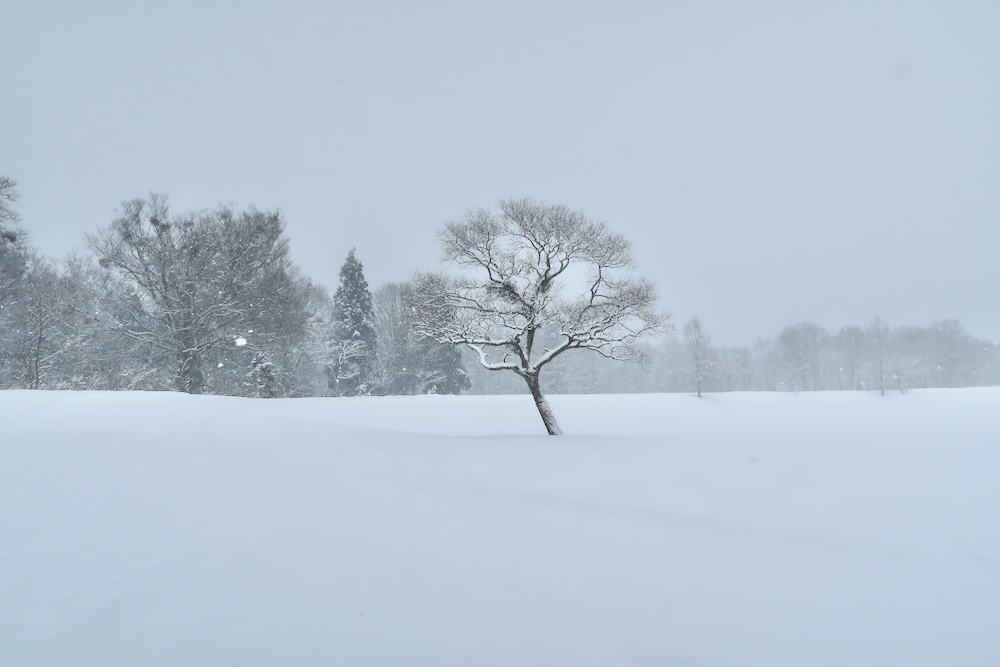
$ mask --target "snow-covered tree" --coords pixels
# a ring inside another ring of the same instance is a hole
[[[336,395],[356,395],[368,393],[372,390],[372,372],[377,346],[371,293],[363,272],[363,266],[352,248],[339,271],[339,285],[333,297],[333,331],[334,345],[338,351],[330,375],[331,388]]]
[[[810,322],[803,322],[785,328],[778,337],[779,350],[785,365],[784,375],[786,386],[795,391],[816,390],[822,387],[820,350],[828,337],[827,333],[817,324]]]
[[[709,336],[704,331],[698,318],[693,316],[684,326],[685,343],[691,374],[696,389],[697,397],[702,397],[703,384],[710,364]]]
[[[469,376],[463,365],[461,350],[453,345],[439,343],[435,340],[424,337],[417,337],[415,344],[417,352],[416,356],[418,361],[415,376],[416,380],[415,393],[428,394],[458,394],[469,389],[471,385]]]
[[[846,326],[841,328],[832,341],[838,363],[836,368],[838,380],[836,389],[858,389],[864,386],[863,382],[865,363],[866,338],[864,330],[857,326]]]
[[[20,235],[16,225],[20,219],[20,215],[13,205],[19,197],[16,181],[6,176],[0,176],[0,247],[7,244],[14,243]]]
[[[264,346],[271,360],[280,370],[283,389],[289,396],[316,396],[326,394],[328,385],[328,369],[331,365],[330,354],[332,339],[332,299],[324,286],[307,279],[300,279],[299,284],[303,309],[306,315],[306,325],[299,336],[283,336]]]
[[[281,392],[279,388],[278,379],[275,372],[274,366],[265,353],[261,352],[256,352],[251,363],[251,369],[249,376],[256,391],[256,396],[260,398],[274,398],[280,396]]]
[[[125,308],[134,310],[139,308],[141,299],[132,286],[115,273],[101,268],[91,257],[71,256],[59,268],[59,301],[61,305],[61,337],[59,355],[50,362],[48,385],[59,388],[117,390],[135,389],[158,390],[172,386],[171,355],[159,348],[119,333],[111,315]]]
[[[62,303],[58,286],[58,276],[51,264],[38,256],[32,256],[19,301],[15,306],[17,316],[13,326],[6,333],[11,336],[18,366],[21,386],[30,389],[48,388],[49,371],[61,352],[64,340]]]
[[[17,200],[19,195],[14,180],[0,175],[0,317],[4,308],[9,306],[18,290],[27,271],[30,253],[25,242],[25,235],[18,225],[20,216],[12,204]]]
[[[492,371],[510,371],[524,380],[550,436],[562,432],[540,386],[540,372],[557,357],[571,350],[588,350],[615,360],[638,360],[637,340],[644,335],[663,331],[667,317],[653,310],[657,295],[650,281],[615,275],[633,264],[630,242],[608,230],[605,224],[564,206],[543,204],[527,199],[502,201],[498,211],[480,210],[469,212],[462,220],[445,224],[440,236],[446,258],[472,272],[457,278],[428,274],[418,278],[414,299],[414,331],[440,342],[465,345],[477,352],[482,366]],[[539,332],[549,327],[558,341],[551,345],[538,345]],[[570,289],[578,281],[579,289]]]
[[[152,195],[149,200],[134,200],[124,203],[121,214],[109,227],[88,239],[102,266],[117,272],[137,298],[117,302],[115,311],[108,314],[118,333],[170,353],[176,360],[175,383],[179,391],[201,393],[207,385],[203,357],[210,352],[229,347],[240,337],[252,331],[257,335],[304,330],[305,322],[296,273],[289,256],[280,214],[251,209],[238,213],[224,207],[212,212],[170,216],[165,197]]]
[[[880,393],[883,397],[886,392],[887,377],[890,361],[890,341],[891,329],[886,321],[878,315],[870,325],[867,332],[872,359],[872,364],[875,375],[875,385],[879,388]]]
[[[411,305],[413,290],[412,284],[390,283],[379,289],[374,296],[375,327],[378,349],[374,374],[377,393],[395,395],[434,393],[443,394],[456,394],[469,389],[471,385],[468,374],[463,366],[461,351],[453,345],[445,344],[412,332],[413,312]]]
[[[27,245],[27,237],[18,225],[20,217],[13,204],[19,197],[15,181],[5,176],[0,176],[0,387],[37,387],[39,374],[34,371],[30,360],[43,354],[37,334],[38,327],[32,324],[41,318],[45,329],[49,330],[47,310],[39,308],[43,303],[47,306],[51,302],[44,284],[49,276],[48,265]]]

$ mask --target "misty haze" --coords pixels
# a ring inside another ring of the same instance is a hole
[[[96,2],[8,0],[0,49],[7,71],[0,98],[0,508],[0,665],[525,665],[994,666],[1000,663],[1000,535],[992,526],[1000,501],[1000,307],[1000,203],[1000,6],[987,3],[715,3]]]

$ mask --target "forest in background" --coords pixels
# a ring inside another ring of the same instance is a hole
[[[380,395],[435,393],[524,393],[524,383],[516,375],[486,371],[472,351],[414,334],[410,283],[390,283],[371,290],[354,250],[344,260],[334,292],[300,274],[290,255],[284,222],[278,212],[224,208],[174,215],[160,195],[126,202],[111,224],[87,238],[88,252],[54,262],[35,250],[16,212],[16,182],[0,176],[0,388],[127,390],[168,390],[258,397]],[[877,316],[868,326],[846,326],[833,333],[809,321],[788,326],[771,338],[744,347],[714,346],[708,331],[695,317],[673,333],[643,344],[639,363],[621,363],[574,349],[553,362],[541,382],[547,392],[573,393],[861,390],[888,392],[918,388],[1000,385],[1000,347],[994,342],[976,339],[955,320],[941,320],[926,326],[891,326]],[[539,336],[556,344],[559,332],[542,330]]]

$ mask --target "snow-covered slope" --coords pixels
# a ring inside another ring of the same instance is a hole
[[[569,436],[548,439],[528,396],[262,400],[142,393],[0,392],[0,666],[99,666],[487,665],[929,666],[1000,665],[1000,389],[925,390],[891,397],[851,393],[609,396],[555,396],[550,400]]]

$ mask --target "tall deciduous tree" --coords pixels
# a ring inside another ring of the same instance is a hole
[[[119,333],[169,352],[176,360],[175,383],[178,390],[198,394],[207,387],[202,358],[207,351],[233,345],[245,335],[263,336],[276,330],[305,329],[305,318],[284,232],[284,224],[279,214],[251,209],[238,213],[224,207],[212,212],[170,216],[165,197],[153,195],[147,200],[134,200],[124,203],[121,215],[89,241],[102,266],[116,271],[134,292],[136,299],[119,301],[111,317]]]
[[[708,334],[704,332],[699,319],[693,316],[684,326],[685,342],[691,372],[698,398],[702,397],[702,390],[706,373],[709,365],[710,342]]]
[[[562,432],[539,385],[541,371],[558,356],[570,350],[588,350],[612,359],[633,361],[640,356],[635,344],[641,336],[664,330],[666,317],[653,309],[657,295],[650,281],[616,275],[633,264],[630,242],[608,230],[605,224],[564,206],[542,204],[529,199],[501,201],[498,211],[478,210],[445,225],[440,234],[445,257],[470,273],[454,279],[436,275],[420,276],[414,298],[414,331],[441,342],[466,345],[478,354],[481,364],[488,370],[513,372],[524,380],[550,436]],[[551,328],[558,342],[548,345],[538,345],[540,331]],[[580,288],[570,289],[576,280]]]

